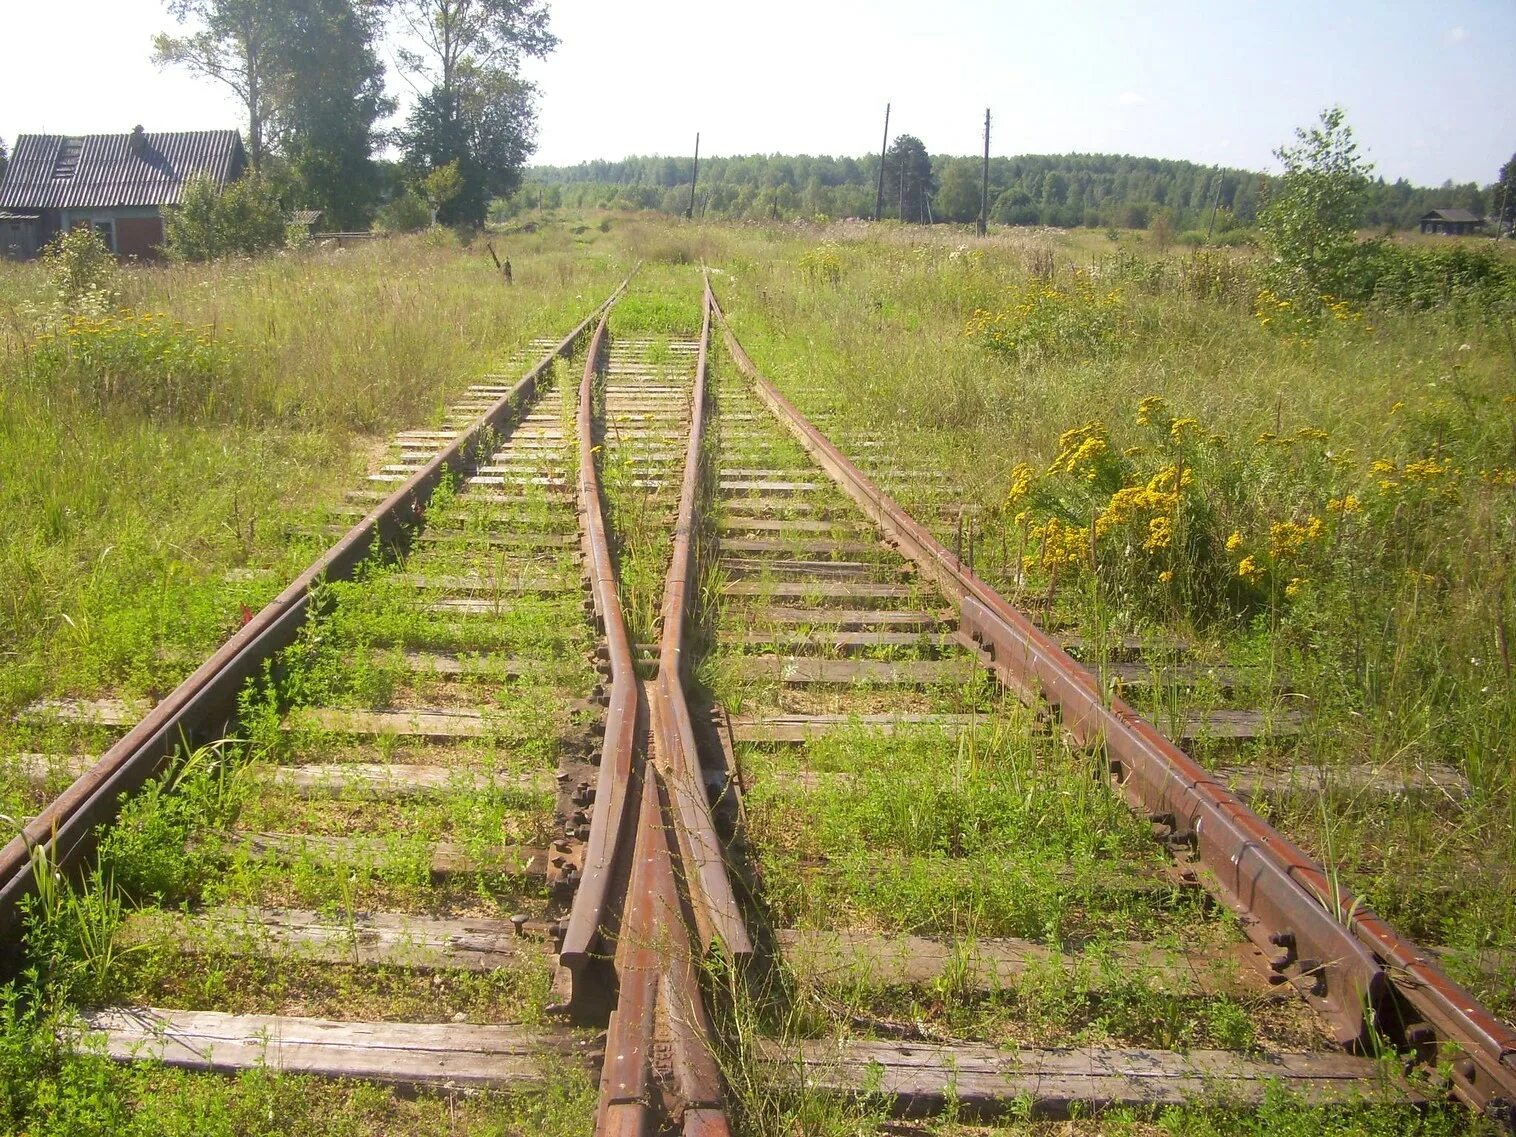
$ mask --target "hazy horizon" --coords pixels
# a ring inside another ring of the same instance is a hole
[[[1271,153],[1329,105],[1341,105],[1377,175],[1433,187],[1445,182],[1489,184],[1516,147],[1516,105],[1499,97],[1510,77],[1509,44],[1516,40],[1516,4],[1495,0],[1452,0],[1436,8],[1351,1],[1326,8],[1300,0],[1214,6],[1195,0],[1136,6],[1112,0],[1074,0],[1057,10],[975,0],[941,0],[924,20],[918,5],[893,0],[772,1],[758,10],[714,7],[684,0],[629,7],[596,0],[563,0],[550,6],[560,49],[524,70],[539,87],[539,147],[530,164],[560,166],[639,155],[689,156],[698,130],[703,154],[864,155],[878,150],[885,102],[893,103],[890,134],[914,133],[933,154],[978,154],[984,109],[994,109],[993,155],[1121,153],[1261,171],[1277,169]],[[160,0],[59,0],[10,12],[10,42],[36,44],[39,50],[12,53],[0,75],[0,138],[38,132],[83,133],[242,127],[238,105],[215,84],[150,63],[152,35],[176,27]],[[391,69],[389,87],[405,104],[415,94]],[[44,47],[59,40],[67,28],[69,66]]]

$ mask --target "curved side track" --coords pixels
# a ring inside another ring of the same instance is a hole
[[[596,461],[608,448],[594,421],[597,376],[607,367],[606,324],[602,321],[587,359],[580,390],[580,506],[597,612],[609,646],[612,681],[601,770],[584,876],[564,937],[561,961],[573,976],[574,1002],[582,1009],[593,1005],[597,986],[590,978],[612,947],[617,995],[607,1030],[596,1133],[640,1135],[663,1131],[719,1137],[729,1132],[709,1021],[699,980],[697,941],[705,947],[716,941],[735,956],[752,950],[726,874],[702,776],[680,672],[686,589],[695,567],[692,544],[703,440],[706,362],[711,320],[707,309],[699,342],[672,567],[666,579],[659,676],[651,683],[638,678],[607,540],[607,505]],[[637,481],[652,497],[664,488],[660,472],[673,412],[687,397],[669,388],[661,372],[633,354],[619,362],[616,383],[605,385],[606,419],[616,410],[630,424],[621,446],[640,456]],[[629,869],[623,854],[632,845]]]
[[[752,944],[727,874],[721,842],[716,832],[684,688],[687,677],[686,618],[696,571],[694,536],[702,475],[709,337],[714,300],[707,283],[702,300],[703,320],[689,436],[671,568],[667,577],[662,612],[662,634],[657,685],[663,775],[674,803],[680,847],[700,941],[708,947],[717,943],[731,956],[740,958],[752,953]]]
[[[34,891],[36,864],[43,863],[58,871],[74,867],[91,851],[96,829],[116,816],[122,798],[138,791],[173,754],[225,736],[244,683],[281,649],[292,643],[307,618],[314,587],[321,582],[349,578],[375,547],[396,543],[422,516],[430,496],[445,479],[478,466],[490,437],[513,421],[521,406],[533,399],[538,383],[556,358],[570,356],[581,338],[627,286],[623,284],[505,393],[371,511],[157,705],[0,850],[0,943],[18,943],[21,899]]]
[[[603,999],[604,979],[592,984],[587,974],[597,955],[607,956],[603,941],[614,942],[615,889],[625,889],[625,879],[615,879],[636,824],[627,817],[628,806],[634,800],[634,754],[641,710],[632,654],[616,586],[616,570],[612,560],[596,462],[597,445],[594,428],[594,380],[604,362],[608,312],[602,314],[589,348],[579,392],[578,436],[579,456],[578,505],[581,535],[596,615],[605,636],[611,679],[606,724],[583,873],[560,946],[560,961],[571,975],[571,1005],[580,1013]]]
[[[1453,1088],[1465,1102],[1509,1124],[1516,1095],[1516,1032],[1496,1018],[1300,850],[1122,700],[1105,696],[1097,679],[872,483],[760,373],[733,334],[718,304],[714,309],[732,357],[768,409],[856,504],[958,607],[962,633],[976,644],[1002,684],[1028,704],[1046,700],[1058,710],[1064,729],[1079,745],[1103,751],[1111,778],[1130,804],[1154,823],[1168,849],[1206,870],[1201,882],[1237,914],[1271,981],[1287,980],[1320,1011],[1343,1046],[1370,1047],[1376,1032],[1431,1063],[1451,1062]]]

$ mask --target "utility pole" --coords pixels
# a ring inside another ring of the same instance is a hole
[[[881,219],[884,187],[884,176],[885,156],[887,152],[890,109],[891,104],[887,103],[884,124],[884,131],[876,195],[876,202],[873,220],[877,222]]]
[[[694,160],[689,205],[685,213],[686,219],[692,219],[696,200],[696,186],[698,179],[698,162],[700,135],[698,131],[695,140]]]
[[[1512,180],[1516,180],[1516,156],[1513,156],[1513,162],[1502,168],[1502,173],[1506,175],[1501,181],[1501,202],[1497,212],[1494,239],[1499,240],[1505,235],[1507,213],[1509,205],[1509,190]]]
[[[988,197],[990,142],[991,112],[988,107],[985,115],[982,177],[981,208],[977,225],[977,232],[980,237],[984,237],[987,233]]]
[[[1217,213],[1222,188],[1223,178],[1218,164],[1216,168],[1217,178],[1216,188],[1206,236],[1207,244],[1211,238]]]

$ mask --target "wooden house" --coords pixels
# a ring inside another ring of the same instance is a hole
[[[1457,208],[1433,209],[1419,218],[1420,230],[1421,234],[1472,235],[1484,227],[1485,220],[1467,210]]]
[[[93,226],[118,257],[156,257],[163,240],[163,209],[179,202],[188,180],[201,173],[224,185],[241,176],[248,162],[237,130],[148,133],[139,125],[129,134],[72,136],[20,134],[0,187],[0,255],[16,258],[34,257],[56,233],[85,225]]]

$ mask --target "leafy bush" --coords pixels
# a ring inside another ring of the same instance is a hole
[[[196,176],[187,183],[182,201],[165,212],[165,249],[169,256],[179,260],[205,261],[236,255],[250,256],[284,244],[287,234],[287,219],[271,184],[255,176],[246,177],[221,188],[207,176]]]
[[[32,373],[44,390],[65,392],[98,407],[121,407],[149,415],[191,415],[213,409],[217,390],[230,368],[229,352],[204,329],[197,329],[160,314],[130,311],[100,316],[75,315],[32,341]]]
[[[379,210],[375,220],[375,228],[382,232],[416,232],[427,228],[431,223],[431,211],[426,201],[414,192],[409,190],[392,199]]]
[[[1322,112],[1318,127],[1296,131],[1296,144],[1275,151],[1286,173],[1271,187],[1270,199],[1258,221],[1270,259],[1269,279],[1270,290],[1292,302],[1298,311],[1309,313],[1320,307],[1321,298],[1349,295],[1355,258],[1356,229],[1373,166],[1359,157],[1351,126],[1346,125],[1341,107]]]
[[[976,309],[969,319],[965,334],[982,342],[991,352],[1015,357],[1024,364],[1051,357],[1093,356],[1107,351],[1129,339],[1132,332],[1124,293],[1119,289],[1102,289],[1086,271],[1077,268],[1069,285],[1031,281],[1011,288],[1006,305],[998,310]]]
[[[1428,309],[1467,298],[1486,302],[1516,298],[1516,264],[1490,249],[1459,244],[1447,248],[1423,249],[1400,246],[1380,241],[1359,246],[1356,299],[1372,300],[1380,306],[1397,309]]]
[[[115,258],[93,227],[82,226],[56,236],[43,253],[42,262],[52,291],[60,308],[65,312],[97,315],[110,311],[118,303],[120,292],[120,274]]]

